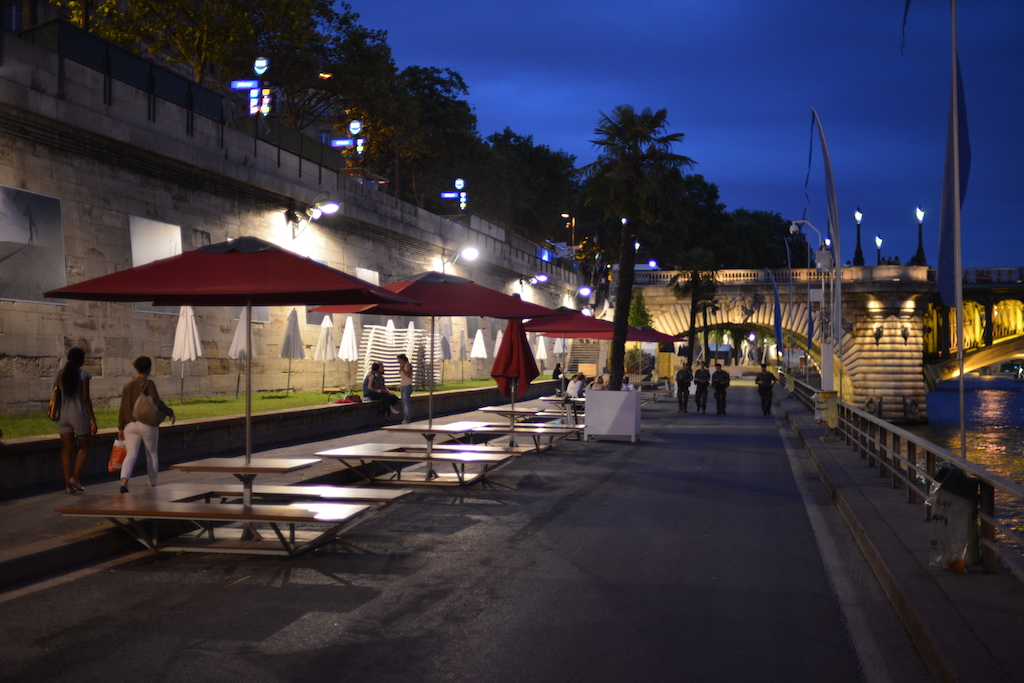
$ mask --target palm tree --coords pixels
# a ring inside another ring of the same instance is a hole
[[[618,285],[615,304],[613,336],[610,351],[610,374],[608,389],[620,390],[624,371],[625,340],[634,279],[635,243],[638,230],[641,226],[657,227],[661,220],[665,201],[671,194],[684,192],[681,169],[693,166],[695,162],[687,157],[672,153],[672,145],[683,140],[683,133],[666,134],[667,110],[663,109],[654,112],[648,107],[639,112],[629,105],[619,105],[608,116],[602,112],[592,142],[599,150],[598,158],[581,169],[582,177],[592,179],[586,202],[604,204],[606,218],[622,218]]]
[[[699,311],[703,313],[705,361],[708,357],[707,314],[718,310],[715,301],[717,290],[717,262],[713,253],[700,247],[696,247],[686,252],[687,267],[675,275],[670,282],[669,286],[674,296],[678,299],[690,298],[689,344],[688,361],[692,367],[694,351],[696,344],[696,316]]]

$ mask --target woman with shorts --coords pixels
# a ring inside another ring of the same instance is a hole
[[[74,347],[67,352],[67,362],[55,378],[54,385],[59,389],[61,397],[60,416],[56,423],[61,442],[61,461],[65,482],[65,493],[71,494],[85,490],[80,483],[79,479],[91,447],[92,435],[97,433],[97,424],[89,392],[91,374],[83,368],[85,357],[83,349]],[[75,450],[76,440],[78,448],[77,455],[72,466],[72,454]]]

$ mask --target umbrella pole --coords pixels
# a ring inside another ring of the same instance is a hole
[[[322,383],[322,394],[324,393],[325,387],[326,364],[326,361],[325,361],[323,366]]]
[[[288,372],[286,384],[286,396],[290,391],[290,378],[291,370],[292,358],[289,357]]]
[[[179,404],[183,404],[183,382],[184,364],[184,360],[181,363],[181,374],[180,391],[180,395]]]
[[[245,461],[246,466],[250,465],[251,455],[251,400],[252,396],[251,377],[252,343],[252,310],[251,295],[247,300],[246,308],[247,316],[246,345],[246,398]],[[251,487],[247,492],[251,497]],[[245,501],[247,505],[249,501]]]
[[[430,361],[429,393],[428,398],[428,428],[432,428],[433,414],[433,396],[435,384],[435,377],[434,373],[435,369],[434,341],[435,337],[435,316],[431,316],[430,320],[431,328]],[[432,442],[428,440],[428,458],[431,448]]]

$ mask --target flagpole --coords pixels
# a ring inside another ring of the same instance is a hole
[[[964,372],[964,329],[962,275],[960,181],[959,94],[956,6],[956,0],[951,0],[952,73],[951,124],[952,142],[953,174],[953,266],[955,309],[957,336],[957,355],[959,375],[959,403],[960,455],[967,460],[966,443],[965,387]]]

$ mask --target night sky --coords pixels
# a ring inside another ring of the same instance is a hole
[[[854,209],[862,209],[862,246],[868,265],[876,261],[875,234],[882,236],[882,255],[909,261],[917,247],[916,205],[924,208],[924,246],[929,265],[935,266],[951,72],[951,14],[948,0],[913,0],[906,29],[906,43],[901,56],[904,0],[778,0],[774,2],[669,0],[453,1],[395,0],[375,3],[351,0],[363,26],[385,30],[397,64],[452,68],[466,79],[482,137],[508,127],[540,144],[575,155],[577,166],[594,161],[593,132],[600,115],[620,104],[668,110],[669,131],[686,134],[676,151],[699,162],[693,170],[717,185],[727,209],[768,210],[791,220],[806,216],[823,234],[828,226],[820,146],[816,139],[810,181],[805,195],[813,107],[821,118],[832,159],[842,231],[842,261],[852,259],[855,242]],[[1024,267],[1024,134],[1024,3],[1020,0],[961,0],[958,5],[958,43],[964,78],[973,161],[963,216],[963,262],[965,267]]]

